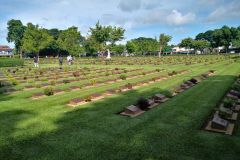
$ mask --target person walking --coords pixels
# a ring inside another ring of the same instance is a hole
[[[35,56],[34,55],[34,60],[35,68],[39,68],[38,62],[38,58]]]
[[[59,57],[59,65],[62,66],[63,59],[61,55]]]
[[[72,64],[71,63],[70,58],[70,54],[67,58],[68,65]]]

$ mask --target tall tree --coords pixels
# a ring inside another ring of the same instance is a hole
[[[116,54],[122,54],[125,50],[125,45],[119,44],[120,45],[115,45],[113,49]]]
[[[24,42],[21,48],[26,51],[29,52],[37,54],[38,59],[39,61],[39,52],[50,45],[53,40],[53,37],[48,34],[46,29],[42,28],[39,28],[39,25],[33,25],[32,23],[28,23],[27,26],[27,28],[24,34],[23,38],[23,42]]]
[[[229,47],[234,39],[234,37],[232,35],[230,28],[228,26],[224,25],[221,29],[215,29],[213,35],[213,39],[216,43],[217,46],[224,46],[226,50],[226,54],[228,53],[229,49]]]
[[[99,21],[98,21],[95,28],[90,28],[89,33],[90,31],[90,36],[91,36],[93,40],[92,41],[94,44],[97,50],[101,52],[102,60],[103,62],[104,60],[103,53],[105,52],[108,47],[107,44],[107,42],[109,42],[113,45],[116,41],[120,41],[120,40],[124,39],[124,35],[125,29],[124,29],[120,27],[118,28],[110,26],[103,26],[99,24]]]
[[[186,49],[190,49],[192,47],[193,39],[189,37],[188,38],[182,39],[181,43],[178,45],[181,47],[185,47]],[[189,50],[187,50],[187,56],[189,56]]]
[[[16,50],[17,48],[17,53],[19,54],[21,59],[22,59],[22,52],[20,48],[23,44],[22,42],[24,31],[25,33],[26,27],[27,26],[23,26],[22,22],[20,20],[16,20],[12,19],[13,20],[8,21],[7,26],[8,24],[7,30],[8,28],[8,34],[6,38],[8,42],[14,42],[15,46]]]
[[[61,49],[66,51],[70,54],[73,55],[78,56],[80,51],[82,50],[81,43],[82,38],[80,31],[78,31],[78,27],[72,26],[73,27],[69,27],[67,30],[63,30],[56,42]]]
[[[192,47],[195,49],[199,49],[201,52],[202,54],[205,47],[206,49],[208,46],[207,40],[200,40],[196,41],[198,40],[193,40],[191,46]],[[196,55],[196,50],[195,53]]]
[[[129,53],[134,53],[136,49],[136,45],[132,42],[128,41],[127,40],[126,49],[128,52]]]
[[[161,35],[160,33],[159,40],[159,58],[161,58],[161,52],[163,48],[163,47],[168,45],[168,41],[169,43],[173,37],[169,35],[165,35],[163,32]]]

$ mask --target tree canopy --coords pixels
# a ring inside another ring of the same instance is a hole
[[[39,28],[39,25],[33,25],[32,23],[28,23],[27,26],[27,28],[24,34],[23,38],[23,42],[24,42],[21,48],[23,48],[22,49],[35,54],[39,57],[39,52],[43,49],[49,46],[53,40],[53,37],[48,34],[46,29],[42,28]]]
[[[73,27],[69,27],[67,30],[63,30],[56,42],[61,49],[66,51],[70,54],[73,55],[78,56],[78,54],[84,49],[80,46],[81,42],[81,36],[82,38],[80,31],[78,31],[78,27],[72,26]]]
[[[8,42],[14,42],[15,46],[16,50],[17,48],[17,53],[19,53],[20,52],[20,58],[22,58],[22,52],[20,50],[20,48],[23,44],[22,42],[24,31],[25,33],[26,27],[27,26],[24,26],[20,20],[16,20],[12,19],[13,20],[8,21],[7,26],[8,24],[7,30],[8,28],[8,33],[6,38]]]

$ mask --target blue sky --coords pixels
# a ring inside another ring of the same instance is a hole
[[[0,45],[9,45],[12,49],[15,44],[6,42],[7,32],[7,22],[12,19],[19,20],[25,25],[29,22],[33,23],[48,29],[54,28],[65,29],[74,25],[78,27],[82,35],[86,35],[90,27],[94,27],[96,22],[99,20],[102,25],[122,26],[126,30],[125,35],[126,39],[118,43],[124,44],[131,39],[141,37],[148,37],[153,38],[163,33],[174,36],[170,44],[174,44],[176,45],[181,42],[181,39],[189,37],[195,38],[198,33],[220,28],[224,25],[231,27],[236,27],[240,25],[240,0],[113,0],[45,0],[0,0]]]

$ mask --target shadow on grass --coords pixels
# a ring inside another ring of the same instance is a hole
[[[138,117],[132,118],[114,114],[122,111],[129,105],[136,104],[136,100],[140,97],[149,97],[163,90],[156,87],[149,87],[147,86],[118,94],[77,107],[66,112],[57,121],[53,122],[58,128],[53,131],[46,131],[42,130],[33,136],[29,133],[30,129],[26,128],[25,134],[22,139],[14,138],[11,135],[21,129],[16,128],[17,123],[26,119],[24,115],[29,114],[33,117],[32,113],[21,111],[14,111],[4,112],[0,114],[0,120],[4,127],[0,134],[6,137],[1,145],[1,155],[0,159],[185,159],[189,158],[198,159],[209,159],[213,157],[217,159],[223,158],[238,158],[237,152],[240,151],[240,141],[239,137],[233,138],[229,136],[200,131],[199,129],[203,122],[225,93],[236,77],[227,75],[223,76],[214,75],[201,83],[181,93],[175,97]],[[8,126],[9,120],[11,122]]]

